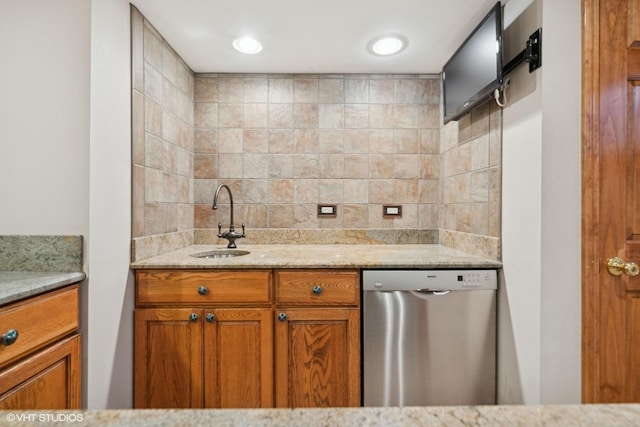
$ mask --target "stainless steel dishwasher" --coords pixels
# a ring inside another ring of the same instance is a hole
[[[479,405],[496,403],[496,304],[497,270],[364,270],[362,275],[363,287],[363,406]]]

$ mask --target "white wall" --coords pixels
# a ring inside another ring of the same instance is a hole
[[[130,8],[127,0],[91,0],[91,148],[89,160],[90,168],[90,241],[89,248],[90,282],[88,299],[87,356],[87,408],[127,408],[132,406],[133,356],[133,279],[129,271],[129,261],[131,234],[131,195],[130,48]]]
[[[126,408],[132,405],[132,328],[133,288],[129,270],[130,217],[130,128],[129,3],[125,0],[0,0],[0,147],[0,234],[77,234],[85,236],[85,267],[88,277],[81,288],[83,351],[83,405],[92,408]]]
[[[507,91],[510,100],[503,112],[503,208],[502,239],[504,278],[500,299],[498,398],[500,403],[580,403],[580,215],[580,0],[511,0],[505,7],[506,26],[513,22],[504,35],[523,44],[509,46],[508,59],[524,47],[525,39],[537,28],[542,26],[542,68],[530,75],[526,64],[510,75],[511,85]]]
[[[89,139],[90,4],[84,0],[66,0],[62,1],[38,0],[20,1],[0,0],[0,109],[0,234],[73,234],[87,236],[89,225],[89,167],[88,163]]]

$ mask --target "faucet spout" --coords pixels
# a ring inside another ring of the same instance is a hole
[[[230,203],[230,226],[228,231],[222,233],[222,224],[218,222],[218,231],[219,229],[218,237],[227,239],[229,242],[227,248],[236,248],[237,246],[235,242],[238,239],[245,237],[245,223],[242,224],[242,233],[235,232],[234,219],[234,206],[232,193],[229,187],[225,184],[222,184],[217,187],[214,197],[212,209],[217,211],[218,205],[218,200],[219,194],[222,188],[226,189],[229,195]]]
[[[233,230],[234,224],[234,206],[232,193],[227,184],[222,184],[217,187],[214,197],[212,209],[217,211],[218,205],[218,199],[220,191],[223,187],[226,189],[229,195],[230,203],[230,226]]]

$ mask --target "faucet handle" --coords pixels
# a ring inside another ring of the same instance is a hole
[[[221,231],[222,225],[221,223],[218,223],[218,237],[222,237],[222,235]]]
[[[242,237],[246,237],[245,232],[245,223],[242,223]]]

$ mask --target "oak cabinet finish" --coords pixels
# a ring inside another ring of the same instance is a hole
[[[273,371],[271,287],[271,271],[156,271],[137,271],[137,308],[135,312],[135,344],[134,403],[136,408],[222,408],[273,407]],[[191,304],[189,308],[181,306]]]
[[[359,270],[282,270],[276,272],[276,344],[276,407],[339,407],[360,405],[360,289]]]
[[[137,270],[136,276],[135,347],[135,408],[216,408],[360,406],[360,303],[359,274],[358,270],[196,270]],[[287,318],[281,319],[283,311]]]
[[[49,292],[21,301],[0,308],[0,327],[3,334],[10,330],[17,330],[17,339],[11,345],[0,345],[0,410],[80,409],[81,403],[81,357],[79,329],[79,310],[78,285],[74,284],[61,289]]]

